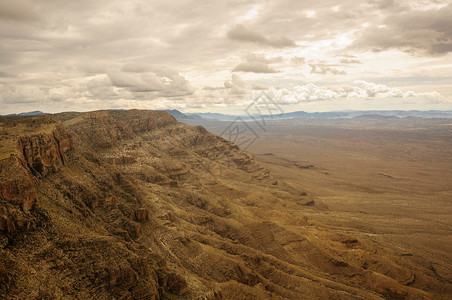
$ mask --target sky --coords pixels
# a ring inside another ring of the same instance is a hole
[[[185,112],[217,112],[238,114],[264,94],[283,111],[389,110],[396,109],[413,110],[452,110],[452,0],[341,0],[278,0],[272,1],[224,0],[125,1],[107,0],[0,0],[0,114],[40,110],[45,112],[82,111],[101,109],[178,109]]]

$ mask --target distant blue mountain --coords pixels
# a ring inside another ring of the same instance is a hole
[[[177,110],[173,109],[174,110],[165,110],[167,113],[175,117],[176,119],[176,120],[199,119],[200,117],[199,115],[195,114],[185,114]]]
[[[313,112],[311,113],[302,111],[298,111],[274,115],[261,115],[257,116],[241,115],[230,115],[218,113],[198,113],[192,114],[190,113],[184,114],[188,116],[195,115],[199,117],[207,119],[214,119],[222,121],[232,121],[239,117],[246,121],[256,117],[267,119],[283,119],[306,118],[353,118],[357,117],[368,118],[399,118],[410,117],[433,118],[452,118],[452,111],[444,111],[434,110],[424,111],[412,110],[408,111],[400,110],[372,110],[370,111],[349,111],[317,112]]]
[[[32,111],[30,112],[24,112],[16,114],[9,114],[5,116],[32,116],[44,114],[42,111]]]
[[[212,113],[208,112],[210,113],[186,113],[187,116],[191,116],[194,115],[202,118],[209,119],[213,119],[223,121],[230,121],[234,120],[239,116],[235,115],[230,115],[218,113]],[[246,118],[247,117],[241,116],[242,117]]]

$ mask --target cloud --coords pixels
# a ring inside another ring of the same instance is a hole
[[[290,60],[292,64],[293,63],[296,66],[301,66],[305,64],[306,62],[306,58],[297,56],[293,56]]]
[[[392,8],[397,5],[396,4],[394,0],[374,0],[370,2],[372,2],[380,9],[385,10],[383,9],[388,9]]]
[[[427,99],[433,103],[451,102],[437,92],[433,91],[427,92],[404,91],[384,85],[362,80],[358,80],[349,85],[322,86],[313,83],[297,85],[289,88],[282,88],[257,84],[252,84],[252,90],[248,89],[245,81],[234,73],[231,79],[224,82],[225,88],[219,89],[198,90],[186,100],[186,107],[206,107],[230,105],[243,105],[256,98],[264,90],[271,96],[273,101],[277,104],[284,105],[293,105],[305,102],[325,102],[337,100],[356,100],[371,99],[376,101],[379,99],[403,99],[410,98]]]
[[[127,65],[120,70],[108,74],[111,84],[116,87],[125,89],[133,93],[132,95],[138,98],[143,98],[145,99],[161,97],[174,97],[190,95],[194,92],[194,89],[188,81],[182,76],[173,70],[163,67],[149,66],[144,66],[141,68],[129,67],[132,65]]]
[[[152,71],[154,68],[151,66],[150,65],[137,62],[128,62],[130,63],[126,63],[121,69],[121,71],[126,72],[131,72],[140,73]]]
[[[222,86],[224,87],[218,87],[206,86],[202,89],[205,90],[212,90],[210,91],[218,90],[222,90],[226,88],[227,87]]]
[[[31,1],[21,0],[16,0],[12,1],[8,0],[0,0],[0,21],[11,21],[27,23],[32,23],[40,20],[39,16],[36,12],[33,4]]]
[[[278,71],[270,67],[266,64],[261,62],[242,62],[233,69],[232,72],[243,72],[264,73],[277,73]]]
[[[126,88],[133,92],[146,92],[161,91],[166,87],[161,79],[161,78],[154,73],[150,72],[148,73],[134,74],[123,72],[116,72],[108,75],[110,79],[112,84],[117,87]]]
[[[232,76],[231,80],[228,80],[224,82],[224,86],[229,89],[231,89],[231,93],[237,95],[244,95],[248,93],[248,90],[245,82],[240,76],[236,74],[232,74]]]
[[[32,103],[38,101],[46,96],[43,90],[35,86],[29,85],[12,86],[10,85],[0,85],[0,97],[1,103],[7,104],[18,103]]]
[[[380,97],[395,98],[404,97],[402,98],[411,97],[434,97],[440,99],[445,98],[441,94],[435,91],[429,92],[421,92],[407,91],[403,92],[402,90],[396,88],[392,88],[385,85],[369,82],[362,80],[354,80],[355,87],[354,91],[359,92],[360,96],[365,94],[366,97]]]
[[[368,27],[355,42],[351,45],[350,49],[356,47],[368,49],[375,51],[381,51],[389,49],[398,49],[405,52],[427,55],[443,55],[452,51],[452,4],[443,7],[424,10],[405,10],[395,15],[390,15],[382,21],[382,25],[376,25]]]
[[[262,54],[250,53],[246,56],[246,60],[235,67],[231,72],[241,72],[264,73],[275,73],[280,72],[267,64],[282,62],[282,56],[271,57],[267,57]]]
[[[361,62],[360,61],[356,59],[347,58],[343,58],[338,61],[342,64],[361,64]]]
[[[310,73],[313,74],[321,74],[325,75],[328,73],[335,75],[344,75],[347,73],[343,70],[342,70],[335,68],[330,65],[322,63],[312,63],[308,65],[310,65],[311,69]]]
[[[191,95],[186,97],[184,102],[182,102],[185,108],[204,108],[208,107],[212,108],[217,107],[222,107],[246,103],[251,97],[251,90],[249,90],[247,84],[240,76],[233,72],[230,79],[224,81],[224,87],[206,87],[202,89],[198,89]],[[172,104],[168,103],[172,108],[177,108],[177,103]]]
[[[265,36],[257,32],[251,30],[247,28],[243,25],[239,24],[234,27],[227,32],[227,37],[230,39],[240,41],[258,43],[258,44],[270,46],[278,48],[291,47],[297,47],[296,43],[292,40],[284,36],[269,37],[265,37]]]
[[[106,76],[100,76],[102,77],[97,77],[92,79],[87,82],[86,86],[91,98],[96,99],[117,99],[119,95],[119,94],[116,90],[115,92],[114,86],[111,85],[111,83],[110,79]]]
[[[270,88],[270,92],[273,96],[275,101],[280,104],[292,104],[304,102],[322,101],[340,99],[365,99],[388,98],[407,98],[411,97],[430,98],[441,102],[446,98],[437,92],[425,92],[403,91],[399,89],[393,88],[387,86],[361,80],[356,80],[353,85],[342,85],[325,87],[310,83],[311,84],[298,85],[292,88],[286,88],[280,89]]]
[[[94,61],[96,62],[81,62],[77,64],[76,64],[75,68],[80,71],[85,75],[87,76],[91,76],[99,74],[105,74],[113,71],[118,68],[116,67],[111,63],[108,63],[100,61],[100,62]]]
[[[263,85],[257,84],[253,84],[252,87],[253,90],[268,90],[269,88]]]
[[[16,76],[13,74],[8,73],[6,72],[0,71],[0,78],[11,78]]]
[[[389,88],[388,86],[384,85],[377,84],[361,80],[357,80],[353,82],[355,83],[354,84],[361,89],[360,93],[360,94],[364,94],[361,92],[362,91],[364,91],[367,97],[374,97],[378,95],[379,94],[384,94],[385,96],[396,97],[403,97],[403,93],[401,90],[397,89]]]
[[[266,55],[257,53],[249,53],[246,57],[246,61],[251,62],[259,62],[267,64],[277,63],[281,63],[283,60],[282,56],[267,57]]]

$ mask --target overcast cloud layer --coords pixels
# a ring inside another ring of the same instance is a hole
[[[312,1],[308,0],[248,1],[244,0],[214,1],[183,0],[178,1],[52,0],[0,0],[0,114],[37,110],[49,112],[114,108],[180,109],[184,111],[204,111],[238,113],[259,93],[266,92],[286,111],[301,110],[376,109],[452,109],[452,0],[376,0]]]

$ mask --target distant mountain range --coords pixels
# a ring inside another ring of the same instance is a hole
[[[400,110],[382,110],[362,111],[318,112],[309,113],[309,112],[300,111],[271,115],[261,115],[257,116],[243,115],[230,115],[218,113],[183,113],[177,110],[167,110],[167,112],[174,116],[177,119],[197,119],[201,118],[208,119],[213,119],[223,121],[232,121],[239,117],[245,120],[250,120],[254,117],[269,119],[283,119],[306,118],[354,118],[358,117],[375,118],[401,118],[410,117],[433,118],[452,118],[452,111],[446,111],[432,110],[426,111],[412,110],[408,111]]]
[[[199,115],[195,114],[186,114],[174,109],[175,110],[164,110],[168,113],[176,118],[177,120],[182,119],[191,119],[191,120],[195,119],[199,119],[201,118]]]

